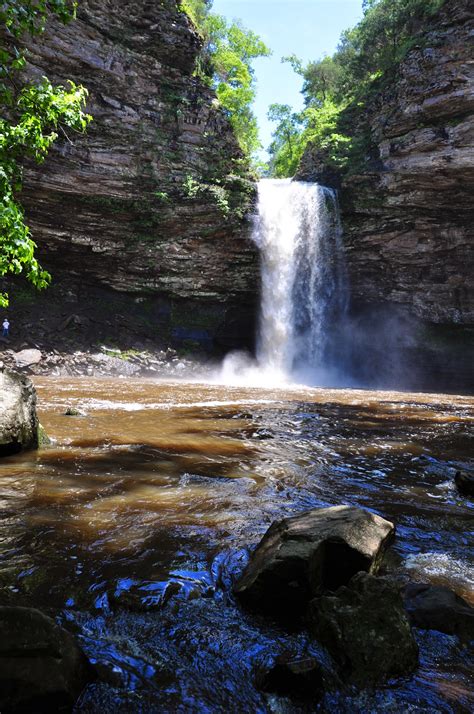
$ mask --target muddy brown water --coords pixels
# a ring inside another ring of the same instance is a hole
[[[37,379],[40,419],[54,443],[42,451],[0,460],[0,592],[3,602],[36,606],[55,617],[77,635],[91,660],[98,665],[100,680],[85,691],[75,710],[83,712],[401,712],[465,712],[473,710],[470,649],[456,638],[431,631],[415,630],[421,651],[420,668],[412,678],[391,683],[377,691],[357,693],[342,688],[329,693],[320,704],[302,703],[259,692],[254,683],[255,671],[270,664],[280,653],[324,655],[302,632],[287,633],[272,623],[242,611],[231,595],[231,585],[248,560],[248,548],[255,545],[273,520],[312,508],[344,503],[363,506],[395,522],[398,536],[385,566],[403,577],[447,585],[474,604],[473,505],[457,494],[452,481],[457,468],[474,469],[474,398],[457,396],[299,388],[264,389],[126,379]],[[77,408],[83,416],[63,416],[67,407]]]

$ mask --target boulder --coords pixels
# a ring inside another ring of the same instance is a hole
[[[34,712],[50,712],[70,710],[85,686],[94,679],[92,667],[70,633],[59,626],[51,619],[35,609],[19,607],[0,607],[0,711],[7,712],[29,711]]]
[[[63,415],[66,416],[85,416],[85,414],[79,410],[73,407],[68,407],[65,411]]]
[[[26,367],[32,365],[40,363],[42,359],[42,354],[40,350],[36,349],[25,349],[18,352],[13,355],[15,363],[19,367]]]
[[[451,635],[457,635],[463,639],[474,639],[474,608],[447,587],[420,583],[409,583],[405,588],[403,594],[405,607],[412,625],[419,628],[436,630]]]
[[[299,700],[310,700],[314,702],[322,698],[324,691],[324,677],[321,665],[314,657],[291,658],[283,655],[278,657],[271,667],[263,668],[257,672],[255,680],[256,687],[262,691]]]
[[[322,596],[311,601],[308,611],[308,620],[311,633],[330,653],[340,666],[342,676],[360,686],[372,686],[392,677],[408,675],[416,668],[418,661],[418,648],[413,636],[398,588],[390,581],[361,572],[354,576],[348,585],[341,588],[334,594]]]
[[[23,449],[34,448],[38,447],[38,421],[36,413],[36,395],[33,385],[27,377],[5,370],[0,370],[0,456],[18,453]]]
[[[339,506],[330,508],[316,509],[273,523],[256,549],[250,561],[233,591],[243,603],[262,611],[282,616],[286,619],[296,619],[302,616],[310,599],[315,596],[326,591],[332,591],[349,582],[353,575],[360,571],[377,572],[386,546],[394,536],[394,526],[386,520],[363,509],[347,506]]]
[[[461,471],[457,471],[455,475],[455,483],[458,490],[460,494],[470,497],[474,497],[474,474]]]

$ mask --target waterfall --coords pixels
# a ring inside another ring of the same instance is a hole
[[[253,239],[260,249],[262,265],[262,290],[260,323],[257,356],[260,369],[287,379],[301,375],[320,375],[335,368],[334,333],[347,305],[347,284],[342,242],[342,234],[336,194],[333,190],[316,184],[289,180],[262,180],[259,184],[258,214],[255,220]]]

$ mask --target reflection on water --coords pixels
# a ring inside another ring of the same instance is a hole
[[[451,485],[456,468],[473,467],[474,400],[466,397],[315,389],[262,390],[195,384],[165,384],[141,380],[54,380],[37,380],[41,420],[54,442],[50,449],[0,460],[0,596],[4,602],[37,606],[61,618],[79,634],[89,656],[100,665],[101,682],[87,689],[79,711],[282,711],[303,711],[287,701],[266,698],[252,685],[255,668],[271,661],[282,651],[322,653],[300,633],[289,635],[239,610],[230,593],[232,579],[242,570],[248,556],[246,547],[255,544],[274,519],[315,507],[345,503],[365,506],[396,522],[398,535],[389,566],[410,578],[446,584],[474,603],[472,508]],[[419,632],[423,663],[415,678],[369,695],[332,694],[310,711],[469,711],[467,652],[452,636]],[[64,417],[67,406],[77,408],[84,416]]]

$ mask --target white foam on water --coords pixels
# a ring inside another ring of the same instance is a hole
[[[90,399],[78,402],[79,407],[85,410],[99,411],[104,410],[109,410],[133,412],[145,410],[166,410],[198,408],[231,406],[262,405],[277,403],[277,400],[269,399],[247,399],[211,400],[188,402],[161,402],[147,403],[115,401],[111,400]]]
[[[468,562],[454,558],[450,555],[446,553],[427,552],[429,553],[417,554],[408,556],[405,562],[407,569],[412,570],[428,579],[442,578],[444,580],[450,581],[455,585],[459,585],[466,589],[472,589],[474,592],[474,566]]]

